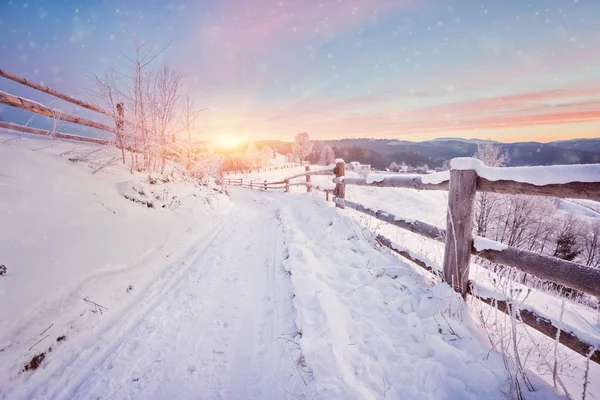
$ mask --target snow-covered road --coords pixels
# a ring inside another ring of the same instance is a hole
[[[57,345],[35,372],[24,372],[10,381],[1,399],[300,399],[506,399],[509,380],[500,355],[491,351],[455,293],[446,284],[429,285],[423,277],[386,250],[377,249],[367,231],[317,195],[256,192],[238,188],[231,191],[234,205],[217,226],[207,232],[161,276],[122,313],[103,328],[92,329],[78,339],[75,332],[64,345]],[[536,398],[555,398],[547,388],[534,393]]]
[[[145,314],[129,316],[138,319],[133,325],[131,320],[122,321],[133,328],[127,331],[114,327],[111,332],[123,332],[79,358],[36,391],[38,398],[77,399],[182,399],[193,398],[220,399],[281,398],[282,386],[295,374],[290,355],[280,352],[287,347],[272,345],[282,333],[295,331],[289,275],[280,268],[284,252],[283,237],[277,210],[259,201],[250,201],[235,211],[205,249],[197,254],[186,274]]]

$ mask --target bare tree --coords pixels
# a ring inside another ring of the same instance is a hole
[[[600,221],[595,220],[584,225],[582,245],[583,254],[582,255],[586,266],[596,268],[600,268]]]
[[[268,146],[263,146],[260,152],[261,166],[269,165],[269,164],[273,158],[274,154],[274,151]]]
[[[187,142],[183,147],[186,153],[186,170],[191,171],[193,163],[192,160],[193,149],[194,145],[192,139],[192,132],[195,128],[196,122],[201,112],[205,111],[207,109],[196,109],[193,104],[189,87],[184,96],[182,115],[183,125],[183,131],[185,134],[185,138]]]
[[[319,164],[327,166],[333,163],[335,159],[335,154],[333,150],[329,145],[325,145],[322,150],[320,155]]]
[[[300,133],[297,134],[293,143],[292,144],[292,153],[297,156],[302,164],[305,158],[312,152],[313,142],[310,141],[308,133]]]
[[[498,217],[497,212],[499,205],[502,201],[503,197],[496,194],[484,192],[478,192],[477,196],[475,226],[477,235],[482,236],[487,236],[490,223]],[[473,157],[479,159],[487,166],[498,167],[508,164],[508,157],[499,146],[488,141],[487,143],[479,144]]]
[[[175,115],[176,107],[181,95],[181,87],[182,75],[180,71],[171,68],[167,66],[162,66],[153,76],[151,89],[148,93],[149,99],[148,103],[149,109],[148,118],[152,127],[148,140],[151,154],[154,155],[153,160],[155,163],[158,157],[157,152],[160,151],[161,173],[163,173],[166,165],[167,157],[172,147],[174,147],[169,144],[176,141],[175,131],[172,125]]]
[[[260,154],[257,148],[254,144],[255,143],[250,143],[247,148],[245,155],[249,165],[252,167],[254,167],[258,165],[260,161]]]

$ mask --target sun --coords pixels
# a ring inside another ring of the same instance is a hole
[[[240,137],[232,135],[223,135],[215,139],[215,143],[218,148],[225,150],[231,150],[238,147],[239,146],[243,143],[243,141]]]

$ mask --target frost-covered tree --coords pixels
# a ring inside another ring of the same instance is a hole
[[[502,149],[499,145],[491,142],[479,143],[473,157],[482,161],[486,166],[495,167],[500,167],[505,166],[509,163],[509,158],[507,154]]]
[[[335,160],[335,154],[333,150],[329,145],[325,145],[322,150],[320,155],[319,164],[322,165],[328,165],[332,164]]]
[[[582,251],[578,242],[578,233],[576,229],[576,220],[571,214],[569,217],[563,220],[559,227],[556,238],[556,244],[553,256],[570,261],[574,260]]]
[[[260,154],[256,146],[252,143],[250,143],[247,148],[245,155],[249,165],[254,166],[255,166],[260,163]]]
[[[586,266],[596,268],[600,268],[600,221],[595,220],[595,221],[587,223],[584,227],[582,245],[583,254],[582,254]]]
[[[270,164],[271,160],[273,159],[274,153],[272,149],[268,146],[263,146],[260,152],[261,164],[262,165],[264,166]]]
[[[400,168],[395,162],[392,162],[388,168],[388,169],[393,172],[397,172],[401,169]]]
[[[292,153],[297,156],[301,163],[302,164],[305,158],[312,152],[313,142],[310,141],[308,133],[300,133],[297,134],[293,143],[292,144]]]
[[[490,225],[494,219],[498,217],[497,213],[499,204],[502,200],[502,196],[485,192],[477,192],[476,214],[475,225],[477,235],[482,236],[487,236]],[[482,161],[485,165],[493,167],[500,167],[508,164],[508,157],[499,146],[490,142],[486,142],[478,145],[475,153],[473,157]]]

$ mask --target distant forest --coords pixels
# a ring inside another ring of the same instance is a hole
[[[432,169],[442,167],[446,161],[456,157],[468,157],[474,155],[478,144],[485,141],[479,140],[469,140],[448,138],[421,142],[413,142],[384,139],[348,139],[325,141],[315,141],[312,153],[308,158],[309,162],[314,163],[318,162],[323,146],[328,145],[332,147],[337,157],[341,157],[347,161],[358,161],[364,164],[368,164],[377,169],[385,169],[393,162],[413,167],[421,167],[425,165]],[[547,143],[530,142],[512,143],[496,143],[509,155],[509,166],[576,164],[600,163],[600,139],[576,139],[565,141],[559,141]],[[255,143],[259,148],[263,145],[267,145],[282,154],[287,154],[291,152],[291,143],[279,141],[263,141]]]

